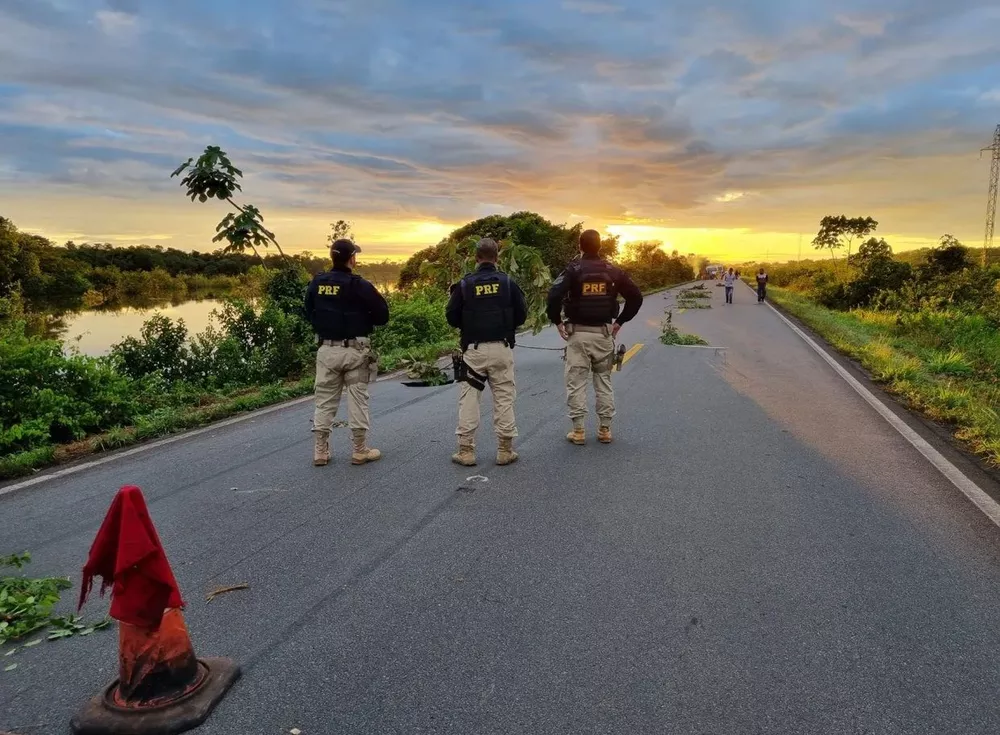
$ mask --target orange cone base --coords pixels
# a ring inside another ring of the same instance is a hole
[[[114,703],[114,695],[118,685],[117,679],[99,695],[90,700],[71,721],[72,732],[76,735],[172,735],[190,730],[204,723],[215,707],[241,675],[240,667],[231,660],[224,658],[206,658],[197,660],[204,671],[204,677],[200,685],[192,691],[165,704],[147,707],[120,707]]]

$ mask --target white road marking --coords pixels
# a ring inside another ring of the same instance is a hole
[[[765,302],[769,308],[817,353],[869,404],[940,472],[996,525],[1000,528],[1000,505],[974,482],[893,412],[869,390],[823,349],[807,334],[788,319],[769,303]]]
[[[110,462],[132,456],[185,439],[213,431],[245,421],[263,416],[273,412],[313,400],[311,395],[278,404],[243,415],[223,420],[204,427],[143,444],[130,449],[66,468],[34,477],[0,489],[0,496],[41,483],[70,475]]]
[[[489,481],[488,477],[480,475],[474,475],[466,478],[466,482],[476,481],[485,483]]]
[[[141,444],[131,449],[51,472],[44,473],[0,489],[0,497],[18,490],[48,481],[71,475],[110,462],[138,454],[182,440],[266,415],[286,408],[313,401],[315,397],[311,394],[276,404],[242,415],[219,421],[203,427],[177,434],[147,443]],[[402,370],[377,377],[376,383],[394,379],[403,375]]]

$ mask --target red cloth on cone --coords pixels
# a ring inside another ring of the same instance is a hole
[[[102,577],[101,597],[110,585],[112,593],[111,617],[125,623],[154,629],[159,628],[165,608],[183,608],[184,604],[177,584],[147,509],[143,495],[137,486],[124,486],[117,493],[92,546],[84,570],[78,609],[82,607],[92,587],[94,576]]]

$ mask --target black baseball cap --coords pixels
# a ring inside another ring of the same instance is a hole
[[[580,250],[588,254],[596,254],[600,252],[601,237],[598,231],[592,229],[584,231],[580,236],[579,243]]]
[[[344,262],[348,260],[354,255],[361,252],[361,248],[348,239],[338,239],[331,245],[331,254],[334,259]]]

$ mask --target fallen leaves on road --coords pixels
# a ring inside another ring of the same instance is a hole
[[[44,629],[54,629],[48,636],[49,641],[79,635],[85,636],[110,624],[110,617],[96,624],[86,623],[77,615],[56,616],[52,614],[53,608],[59,601],[62,592],[73,587],[68,578],[33,578],[19,574],[15,576],[0,575],[0,644],[18,640]],[[0,568],[11,567],[19,571],[32,560],[29,552],[0,557]],[[26,648],[35,646],[40,642],[41,637],[21,647]],[[10,656],[13,651],[3,654]]]
[[[212,602],[217,596],[235,591],[251,589],[249,583],[242,583],[237,585],[217,587],[206,595],[206,602]]]

